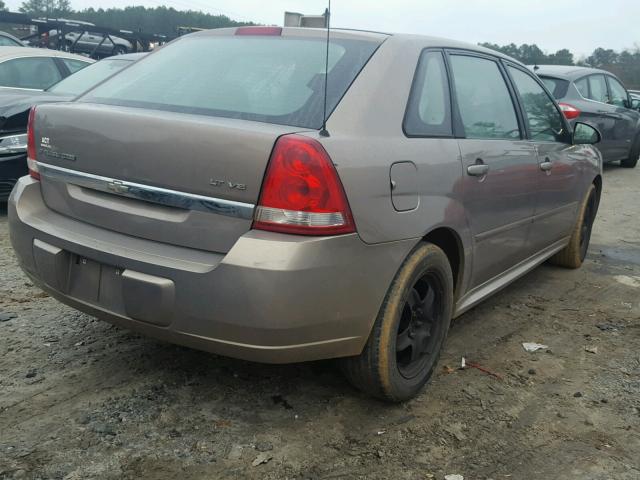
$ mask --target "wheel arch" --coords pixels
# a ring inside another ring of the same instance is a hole
[[[599,173],[594,179],[592,183],[596,188],[597,198],[597,207],[599,207],[601,196],[603,184],[602,179],[602,177]]]
[[[460,293],[463,276],[465,259],[463,242],[459,234],[452,228],[441,226],[424,235],[423,240],[437,246],[443,250],[449,260],[452,271],[454,283],[454,299],[458,298],[458,294]]]

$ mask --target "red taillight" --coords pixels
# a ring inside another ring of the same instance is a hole
[[[247,27],[238,27],[235,32],[235,35],[254,35],[277,36],[281,36],[282,32],[282,28],[280,27],[249,26]]]
[[[579,109],[569,104],[560,102],[559,104],[558,104],[565,117],[569,120],[575,119],[576,118],[580,116],[581,112]]]
[[[253,228],[278,232],[307,235],[332,235],[350,233],[356,231],[353,219],[343,187],[331,159],[318,141],[299,135],[286,135],[279,138],[272,153],[265,176]]]
[[[27,163],[30,176],[35,179],[40,180],[40,176],[37,165],[37,155],[34,128],[34,124],[36,107],[35,106],[30,109],[28,118],[27,137]]]

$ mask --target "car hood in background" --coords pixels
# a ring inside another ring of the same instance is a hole
[[[0,87],[0,129],[8,118],[21,113],[29,109],[33,106],[40,103],[61,102],[68,101],[74,98],[74,96],[56,94],[44,91],[35,91],[16,90]]]

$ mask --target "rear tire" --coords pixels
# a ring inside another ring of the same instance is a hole
[[[635,140],[630,152],[630,154],[628,158],[621,161],[620,163],[622,167],[627,168],[633,168],[637,166],[638,160],[640,156],[640,135],[638,135]]]
[[[562,267],[575,269],[580,267],[585,259],[589,244],[593,224],[597,212],[598,204],[598,195],[595,185],[592,184],[588,190],[580,209],[579,215],[569,243],[564,249],[560,251],[550,258],[550,263]]]
[[[418,245],[405,261],[391,284],[363,351],[359,356],[345,358],[340,360],[343,373],[354,386],[378,398],[392,402],[400,402],[414,397],[430,379],[436,365],[450,325],[453,306],[453,275],[447,256],[439,247],[427,242]]]
[[[115,45],[112,51],[112,55],[117,56],[115,55],[120,55],[127,54],[128,52],[127,48],[125,46],[121,45]]]

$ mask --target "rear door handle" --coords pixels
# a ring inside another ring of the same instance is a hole
[[[473,176],[482,176],[486,175],[489,171],[489,165],[485,164],[475,164],[467,167],[467,171],[468,175]]]

